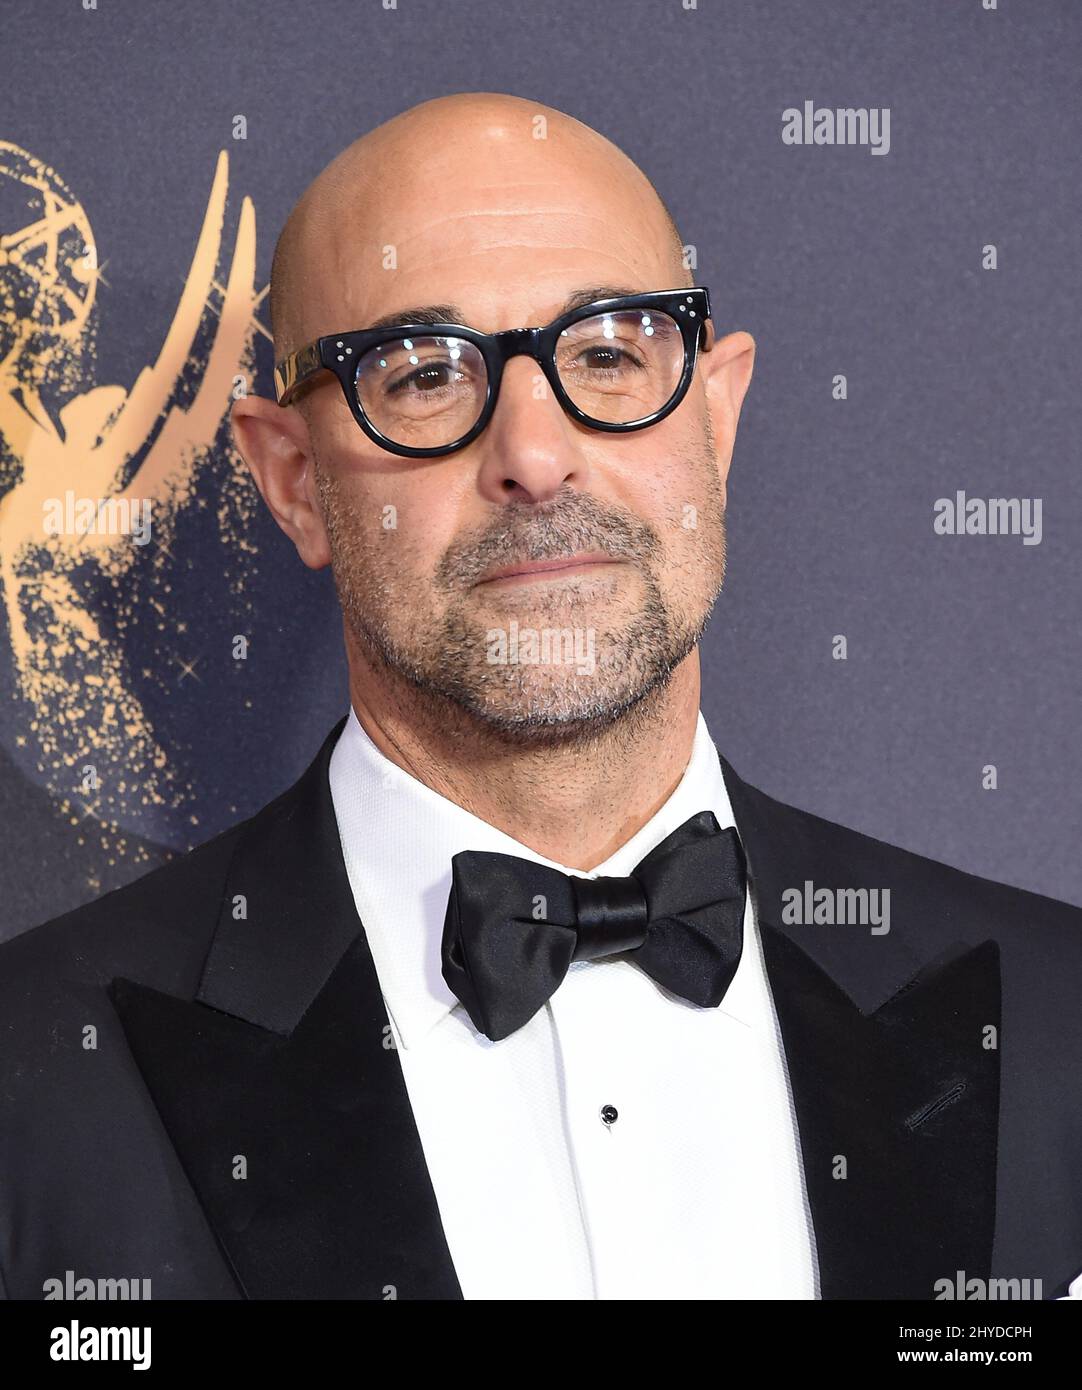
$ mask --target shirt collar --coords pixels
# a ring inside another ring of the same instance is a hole
[[[511,854],[573,874],[582,872],[550,861],[419,781],[387,758],[378,749],[351,710],[330,759],[329,780],[345,863],[359,917],[366,933],[387,1008],[403,1046],[417,1046],[458,1001],[442,977],[441,943],[454,854],[467,849]],[[735,823],[715,745],[700,711],[687,768],[670,797],[637,833],[586,877],[625,875],[672,831],[697,812],[711,809],[723,829]],[[751,953],[746,948],[721,1006],[726,1013],[751,1024],[754,1011]]]

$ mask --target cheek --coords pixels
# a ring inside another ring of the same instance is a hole
[[[359,447],[352,432],[342,438],[339,430],[331,430],[319,454],[334,457],[336,465],[326,501],[336,520],[343,545],[359,556],[367,556],[378,566],[384,579],[392,580],[397,571],[415,574],[430,571],[450,540],[452,506],[448,504],[447,489],[431,467],[389,464],[385,452]]]
[[[396,479],[396,486],[372,490],[370,504],[378,525],[385,575],[392,584],[399,578],[430,580],[456,535],[453,503],[442,488],[430,486],[402,486],[402,479]]]
[[[685,550],[693,547],[697,527],[700,521],[716,522],[721,504],[720,484],[701,436],[691,430],[673,428],[663,434],[644,431],[631,454],[624,455],[617,486],[619,500],[630,512],[653,528],[666,551]]]

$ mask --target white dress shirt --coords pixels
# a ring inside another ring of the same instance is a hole
[[[329,778],[349,881],[367,935],[454,1267],[465,1299],[714,1299],[818,1297],[814,1240],[782,1047],[749,891],[740,964],[719,1008],[700,1008],[670,994],[627,960],[575,962],[549,1002],[525,1026],[498,1043],[479,1034],[441,975],[441,942],[454,853],[467,850],[510,853],[569,873],[416,780],[379,752],[352,711],[331,756]],[[712,810],[722,828],[735,824],[715,747],[700,712],[688,767],[669,800],[624,846],[585,877],[627,874],[660,841],[699,810]],[[618,1112],[611,1125],[600,1118],[606,1105]]]

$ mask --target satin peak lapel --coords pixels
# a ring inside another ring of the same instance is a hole
[[[823,1299],[935,1299],[937,1280],[954,1281],[956,1272],[989,1279],[994,1235],[999,1087],[1000,981],[998,944],[981,936],[979,922],[951,922],[960,939],[944,950],[942,935],[929,933],[931,907],[911,878],[912,860],[903,853],[780,804],[742,782],[723,758],[722,768],[749,863],[768,975],[782,1034],[796,1114]],[[782,924],[782,893],[808,883],[831,889],[873,887],[893,890],[890,932],[879,936],[857,925]]]
[[[131,1049],[168,1133],[242,1293],[251,1299],[461,1299],[373,964],[348,883],[329,789],[328,764],[341,721],[299,782],[253,819],[234,853],[214,941],[195,1000],[178,999],[121,977],[113,982],[112,997]]]

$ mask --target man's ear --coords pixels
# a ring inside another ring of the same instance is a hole
[[[700,353],[699,358],[704,377],[707,407],[715,441],[720,479],[724,495],[742,405],[751,380],[756,349],[755,340],[746,331],[736,331],[716,340],[709,352]]]
[[[331,563],[330,546],[319,508],[314,473],[315,466],[307,422],[295,407],[280,407],[276,402],[250,394],[235,400],[231,410],[231,428],[236,447],[244,459],[264,500],[279,526],[293,542],[302,561],[312,569],[321,569]]]

